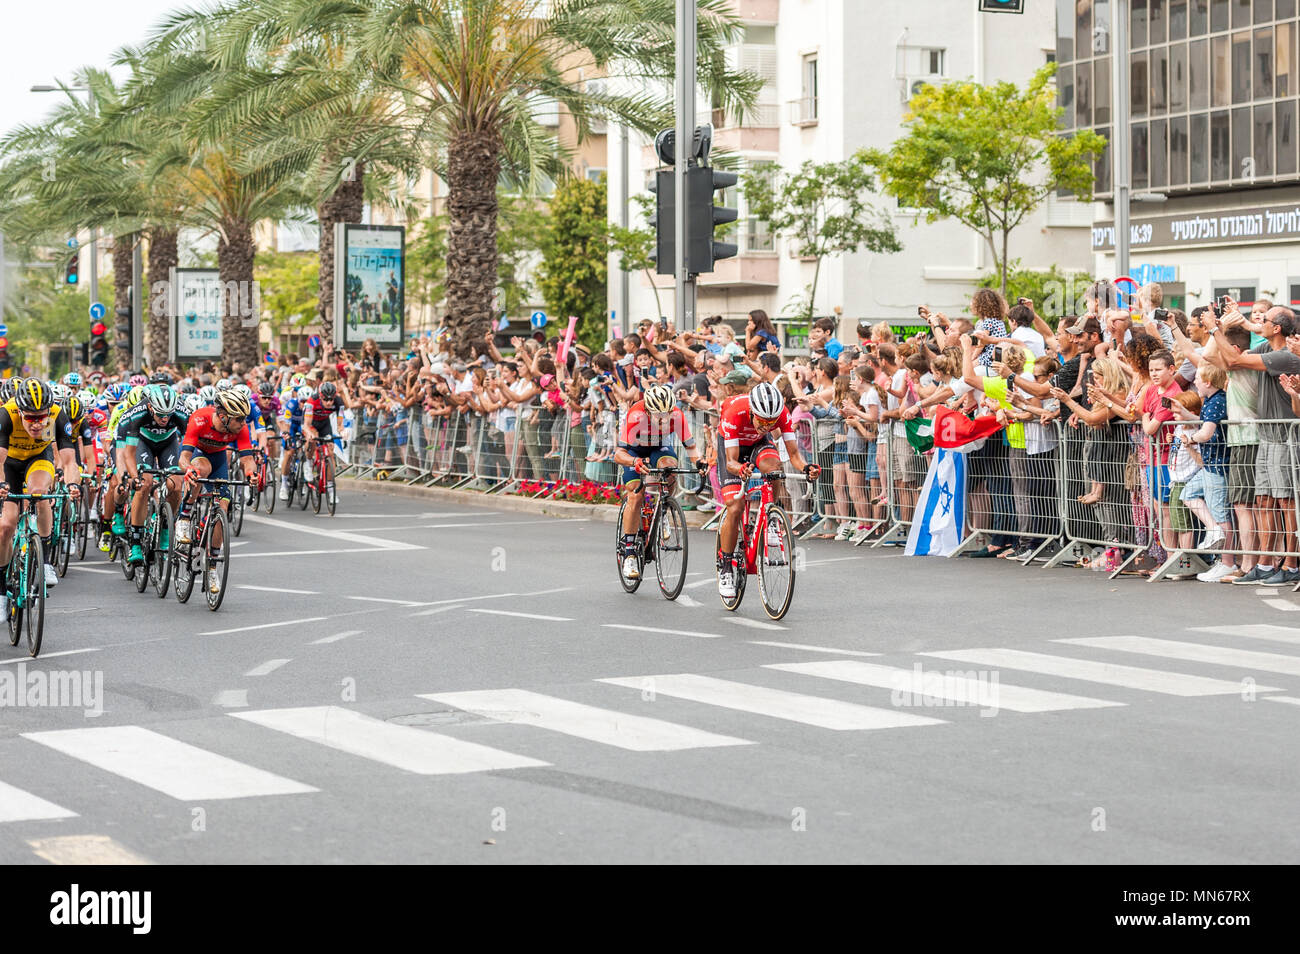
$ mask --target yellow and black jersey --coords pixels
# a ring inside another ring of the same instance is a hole
[[[53,443],[57,449],[72,449],[74,445],[74,431],[65,411],[60,407],[55,408],[40,432],[35,435],[29,434],[15,401],[11,400],[3,405],[3,411],[0,415],[0,446],[7,449],[9,459],[25,460],[42,454]]]

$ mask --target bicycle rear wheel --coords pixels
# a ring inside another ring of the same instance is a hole
[[[767,615],[774,620],[782,619],[788,610],[793,597],[795,578],[795,565],[791,531],[788,519],[784,511],[777,507],[770,507],[766,514],[766,527],[758,529],[762,535],[758,543],[758,578],[760,594]]]
[[[336,486],[335,482],[332,478],[327,481],[325,490],[328,512],[331,516],[335,515],[337,502],[336,499]]]
[[[67,571],[73,544],[73,536],[74,513],[71,501],[65,497],[58,505],[60,514],[58,531],[53,540],[54,547],[53,564],[59,577],[65,577]]]
[[[629,503],[628,498],[625,496],[620,508],[615,528],[615,548],[616,568],[622,588],[629,594],[636,592],[640,585],[644,575],[644,552],[639,539],[636,549],[638,576],[631,580],[623,574],[623,518],[625,510]]]
[[[740,606],[743,599],[746,580],[745,540],[744,527],[749,518],[746,510],[738,533],[732,561],[732,566],[735,591],[735,596],[730,599],[719,594],[720,601],[726,610],[734,612]],[[722,548],[720,537],[721,528],[719,527],[715,545],[715,553]],[[721,568],[716,566],[715,558],[715,572],[720,572]]]
[[[10,563],[5,570],[6,579],[10,596],[8,601],[7,622],[10,645],[15,647],[22,637],[22,610],[18,596],[21,591],[20,583],[21,571],[20,551],[18,544],[20,538],[16,538]]]
[[[655,557],[656,573],[661,591],[666,599],[675,600],[681,592],[687,573],[688,539],[684,513],[676,499],[670,498],[665,501],[656,524],[651,530]]]
[[[235,536],[239,536],[242,530],[247,491],[249,486],[242,469],[242,465],[237,463],[234,478],[238,483],[229,487],[231,495],[228,520]]]
[[[296,479],[299,496],[299,501],[300,509],[305,511],[309,503],[309,491],[311,482],[307,480],[303,470],[301,461],[296,459],[297,470]]]
[[[153,532],[149,541],[148,564],[150,581],[159,599],[165,598],[170,583],[172,572],[172,553],[169,542],[174,534],[174,521],[170,505],[164,502],[157,511]],[[168,537],[169,547],[162,547],[161,542],[164,535]]]
[[[264,496],[266,507],[266,512],[268,515],[273,514],[277,503],[279,488],[279,482],[274,461],[267,464],[267,482]]]
[[[23,630],[29,655],[35,658],[39,653],[42,644],[45,607],[46,587],[44,573],[44,555],[40,537],[33,533],[28,541],[22,585],[24,591]]]
[[[203,564],[203,577],[202,582],[209,610],[214,611],[218,610],[224,597],[228,576],[230,544],[230,528],[229,521],[224,511],[218,506],[214,505],[206,534],[202,542]],[[212,541],[219,527],[221,531],[221,542],[214,555]],[[212,571],[215,571],[218,579],[218,589],[216,593],[212,592],[210,579]]]
[[[181,543],[174,532],[172,538],[172,570],[174,577],[174,592],[178,602],[182,604],[186,603],[190,597],[194,583],[194,571],[193,560],[194,546],[193,542]],[[190,513],[190,537],[191,541],[202,520],[202,508],[197,506]]]
[[[89,496],[83,484],[83,491],[79,498],[77,511],[78,519],[75,530],[75,540],[79,562],[84,560],[89,536],[92,532],[92,525],[89,519],[90,508],[91,504]]]
[[[317,477],[309,483],[309,488],[310,500],[314,513],[319,514],[321,509],[322,499],[322,493],[319,486],[322,479],[318,473]]]

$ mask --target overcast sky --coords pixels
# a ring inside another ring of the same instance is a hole
[[[0,31],[0,130],[6,132],[18,124],[38,121],[54,106],[59,93],[30,93],[31,85],[70,82],[73,72],[83,65],[106,67],[112,54],[122,46],[142,43],[152,28],[172,11],[209,5],[200,0],[6,0],[3,5],[4,26]]]

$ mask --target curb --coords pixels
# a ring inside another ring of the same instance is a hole
[[[535,513],[547,516],[572,519],[579,518],[608,523],[617,522],[618,508],[612,505],[601,505],[528,498],[515,495],[494,495],[489,497],[481,492],[434,487],[414,486],[400,482],[385,482],[347,478],[337,478],[339,490],[432,500],[467,506],[487,506],[501,510]],[[687,526],[695,530],[708,521],[711,512],[684,511]]]

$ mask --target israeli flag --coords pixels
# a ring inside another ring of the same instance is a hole
[[[905,554],[911,556],[946,556],[953,552],[960,542],[964,525],[966,464],[965,455],[948,449],[935,448],[918,500],[918,505],[908,537]]]

